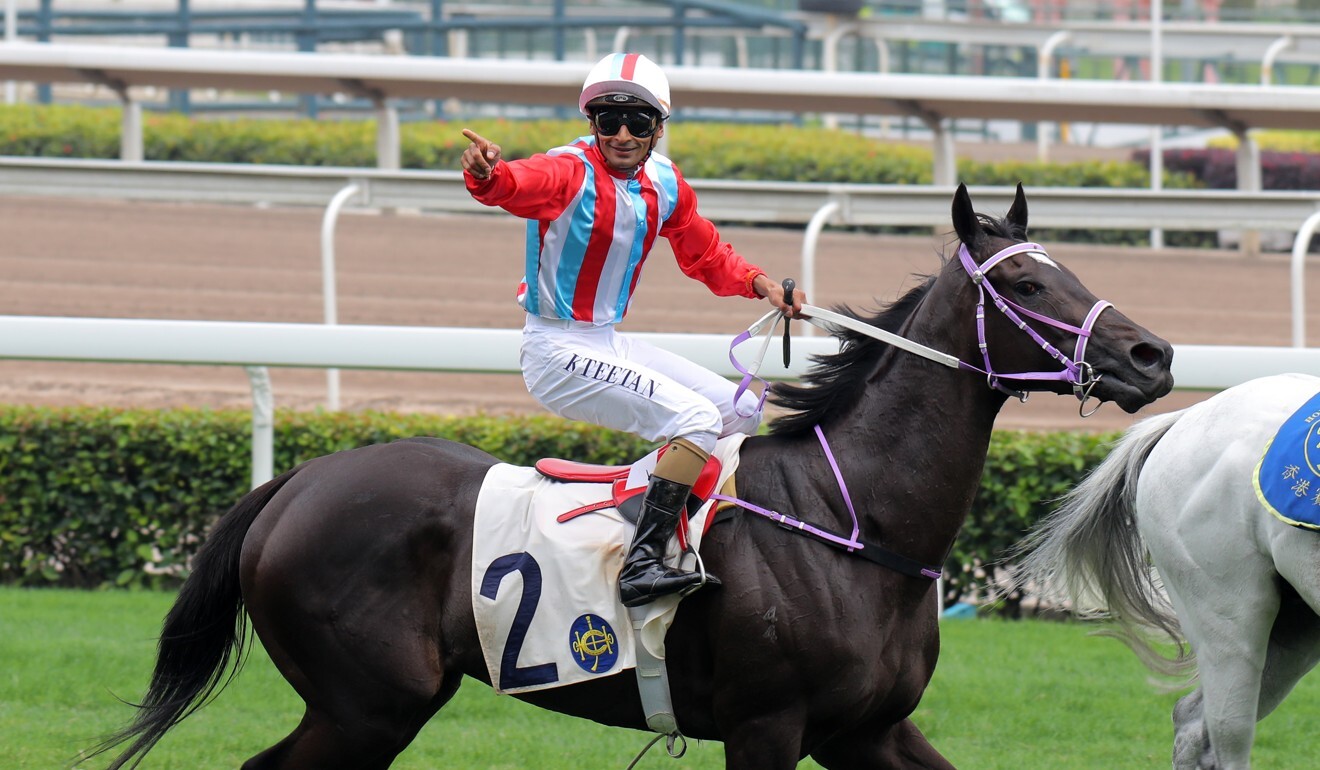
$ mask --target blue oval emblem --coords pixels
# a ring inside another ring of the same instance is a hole
[[[576,619],[571,626],[569,641],[572,657],[583,670],[595,674],[601,674],[610,671],[618,660],[618,644],[613,629],[602,617],[592,614],[584,614]]]

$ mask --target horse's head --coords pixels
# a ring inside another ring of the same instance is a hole
[[[951,207],[955,231],[961,243],[957,261],[946,268],[967,273],[984,308],[984,325],[978,320],[977,351],[964,361],[983,368],[991,385],[1006,392],[1047,391],[1113,401],[1129,413],[1170,392],[1173,382],[1170,367],[1173,352],[1170,345],[1092,294],[1072,272],[1047,255],[1040,246],[1025,243],[1027,228],[1027,202],[1021,184],[1006,218],[999,220],[976,214],[965,186],[959,185]]]

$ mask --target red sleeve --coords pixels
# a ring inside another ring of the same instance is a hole
[[[465,170],[464,178],[467,189],[478,202],[490,206],[497,206],[519,217],[535,220],[553,219],[563,212],[576,194],[585,173],[582,163],[570,155],[555,155],[538,154],[529,158],[497,163],[488,179],[478,180]]]
[[[760,298],[752,286],[756,276],[764,274],[764,270],[748,262],[727,243],[722,241],[714,224],[697,213],[696,195],[675,167],[678,193],[675,208],[661,230],[661,235],[667,238],[683,273],[702,282],[716,295]]]

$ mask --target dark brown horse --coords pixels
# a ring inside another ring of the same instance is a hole
[[[474,623],[471,581],[473,508],[484,477],[497,460],[472,447],[434,439],[416,439],[340,452],[309,461],[251,492],[218,522],[164,624],[153,680],[133,723],[107,744],[133,741],[111,767],[133,763],[226,681],[225,670],[243,652],[244,610],[276,666],[306,702],[306,715],[290,735],[246,762],[243,768],[386,768],[468,677],[490,683]],[[823,529],[847,533],[852,521],[814,428],[823,428],[851,494],[867,553],[888,551],[923,565],[941,565],[973,503],[997,412],[1013,390],[1041,390],[1112,401],[1131,413],[1171,390],[1171,346],[1096,299],[1073,275],[1036,249],[1000,253],[1026,238],[1027,208],[1021,189],[1005,220],[978,215],[961,186],[951,208],[961,253],[878,316],[857,319],[963,361],[960,370],[843,328],[841,352],[817,360],[801,386],[776,386],[776,400],[792,411],[768,434],[744,443],[735,486],[746,503],[794,515]],[[808,754],[826,768],[950,768],[910,719],[932,676],[939,650],[935,582],[849,554],[741,511],[709,530],[701,546],[706,566],[724,582],[685,599],[667,636],[666,653],[675,714],[683,735],[723,742],[730,770],[790,769]],[[516,696],[546,708],[616,726],[646,729],[635,677],[616,675]],[[980,324],[976,307],[987,295],[1009,301],[1007,314],[987,304]],[[1072,378],[1033,379],[1010,373],[1058,372],[1063,361]],[[1073,361],[1059,350],[1071,351],[1089,328],[1089,342]],[[1030,333],[1009,316],[1024,316]]]

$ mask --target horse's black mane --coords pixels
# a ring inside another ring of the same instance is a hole
[[[792,435],[811,430],[814,425],[826,422],[831,415],[849,408],[859,399],[866,382],[866,377],[879,357],[889,346],[879,340],[838,326],[833,334],[840,340],[840,352],[828,355],[812,356],[813,366],[802,376],[801,385],[774,383],[768,401],[792,412],[776,418],[770,425],[771,432],[778,435]],[[928,293],[937,275],[929,275],[902,297],[873,315],[865,315],[845,306],[834,306],[834,311],[887,331],[896,332]]]
[[[828,422],[831,416],[852,408],[859,398],[876,361],[889,347],[886,343],[850,330],[839,328],[833,333],[840,341],[840,352],[833,354],[812,357],[813,365],[803,376],[801,385],[775,383],[768,401],[791,412],[775,419],[770,426],[771,433],[778,435],[794,435],[811,430],[815,425]],[[845,306],[835,306],[835,311],[886,331],[897,332],[930,290],[938,276],[938,272],[921,278],[921,283],[873,315],[867,316]],[[1025,230],[1005,220],[977,214],[982,228],[987,235],[1019,241],[1025,240]],[[948,258],[941,254],[941,265],[947,264]]]

